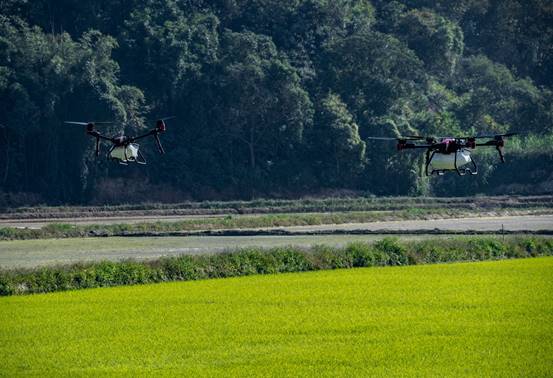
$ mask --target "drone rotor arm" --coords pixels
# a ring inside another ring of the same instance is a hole
[[[500,159],[502,163],[505,163],[505,160],[503,152],[503,146],[499,145],[498,146],[497,144],[496,149],[498,152]]]
[[[501,145],[502,145],[502,141],[495,140],[491,140],[484,143],[476,143],[475,146],[478,147],[482,147],[491,146],[495,147]]]
[[[164,154],[165,152],[162,145],[159,136],[160,132],[161,131],[157,128],[151,130],[144,134],[134,137],[127,139],[131,143],[137,140],[145,138],[151,136],[153,136],[155,140],[160,154]]]
[[[154,133],[154,137],[156,141],[157,146],[160,154],[165,154],[165,152],[161,143],[158,133]]]
[[[108,141],[113,142],[113,138],[104,136],[99,132],[95,130],[91,130],[93,131],[87,131],[87,134],[98,139],[104,140]]]
[[[476,143],[475,146],[480,147],[487,147],[485,146],[491,147],[495,147],[498,152],[500,159],[500,160],[503,164],[505,161],[504,152],[503,154],[504,140],[500,137],[495,139],[484,143]]]
[[[504,137],[509,137],[517,135],[520,135],[520,133],[510,132],[511,133],[492,135],[482,135],[474,136],[471,138],[480,139],[496,139]]]
[[[97,132],[95,133],[89,133],[89,135],[91,135],[97,138],[98,139],[104,140],[108,141],[113,142],[113,138],[107,137]]]
[[[100,140],[106,140],[112,142],[112,138],[111,138],[104,136],[97,131],[95,130],[91,130],[93,131],[87,131],[87,134],[95,138],[95,155],[99,157],[100,149]]]
[[[157,133],[157,131],[156,129],[152,129],[146,133],[138,136],[129,138],[130,143],[131,142],[135,142],[134,141],[148,137]]]

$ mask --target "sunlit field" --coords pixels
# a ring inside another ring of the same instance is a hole
[[[0,375],[10,376],[26,374],[95,375],[101,373],[188,375],[298,375],[341,376],[360,375],[397,376],[401,375],[546,376],[553,364],[553,257],[492,262],[356,269],[262,276],[89,290],[50,294],[0,298]]]

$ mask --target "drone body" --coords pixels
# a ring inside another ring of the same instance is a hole
[[[144,134],[134,137],[122,135],[114,137],[109,137],[102,134],[95,128],[97,124],[108,124],[112,122],[81,122],[67,121],[64,123],[86,126],[86,133],[96,139],[95,150],[96,157],[100,155],[100,140],[108,141],[112,144],[107,154],[108,159],[116,161],[124,165],[128,165],[128,163],[135,162],[139,164],[146,164],[146,160],[140,151],[140,145],[136,141],[145,137],[153,136],[156,142],[160,155],[165,153],[158,135],[166,131],[166,126],[165,121],[176,117],[167,117],[156,121],[156,126],[152,129]]]
[[[131,143],[126,146],[121,146],[115,147],[117,146],[112,147],[109,154],[109,158],[113,160],[117,160],[123,163],[133,162],[137,162],[139,164],[146,164],[142,161],[143,157],[139,150],[139,144],[135,143]]]
[[[464,167],[470,163],[475,163],[472,159],[470,151],[464,150],[448,154],[439,153],[435,152],[430,160],[429,165],[432,169],[431,172],[440,172],[451,171],[459,169],[466,169],[462,167]]]
[[[370,137],[367,139],[386,140],[397,140],[397,151],[408,149],[426,149],[425,162],[425,174],[428,176],[435,174],[442,175],[449,171],[453,171],[462,176],[468,174],[475,175],[478,173],[477,166],[471,155],[472,150],[481,146],[488,146],[495,147],[498,152],[501,162],[504,162],[503,148],[504,146],[504,137],[516,135],[513,133],[499,135],[452,138],[448,137],[442,138],[412,136],[393,138]],[[477,143],[477,139],[491,139],[483,143]],[[424,144],[416,144],[417,140],[427,142]]]

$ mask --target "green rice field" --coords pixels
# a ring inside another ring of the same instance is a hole
[[[191,376],[453,376],[551,376],[553,364],[553,257],[488,262],[356,269],[273,275],[87,290],[49,294],[0,298],[0,376],[40,375],[73,376],[120,375]]]

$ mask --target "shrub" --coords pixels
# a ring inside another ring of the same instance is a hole
[[[366,243],[358,242],[347,244],[345,251],[351,255],[352,259],[352,267],[367,267],[376,265],[376,261],[378,260],[377,255],[381,253],[374,250],[370,244]]]
[[[314,245],[311,250],[311,260],[313,265],[316,269],[320,269],[324,270],[329,269],[335,269],[335,251],[330,246],[324,245]]]
[[[343,248],[319,245],[307,250],[290,247],[283,247],[270,249],[248,248],[233,253],[228,252],[211,255],[166,257],[153,261],[129,261],[113,262],[109,261],[25,270],[0,271],[0,296],[30,293],[42,293],[75,289],[169,281],[178,281],[285,272],[299,272],[311,270],[442,262],[553,255],[553,240],[545,238],[516,238],[505,241],[489,238],[456,239],[448,240],[442,239],[403,243],[394,238],[386,238],[373,244],[358,242],[349,244]]]
[[[11,283],[11,281],[8,277],[1,275],[0,276],[0,296],[6,296],[15,294],[15,290]]]
[[[279,272],[298,272],[311,270],[315,269],[313,263],[308,259],[307,254],[303,251],[296,249],[292,247],[285,247],[283,248],[277,248],[272,250],[272,254],[279,263]]]
[[[177,280],[194,280],[199,278],[198,270],[194,261],[192,257],[188,256],[178,256],[180,257],[169,258],[165,258],[161,259],[160,266],[168,280],[174,281]]]
[[[384,265],[407,265],[408,261],[406,250],[405,246],[400,244],[397,238],[385,238],[374,245],[375,249],[383,253],[385,257]],[[379,257],[382,258],[382,256]]]

